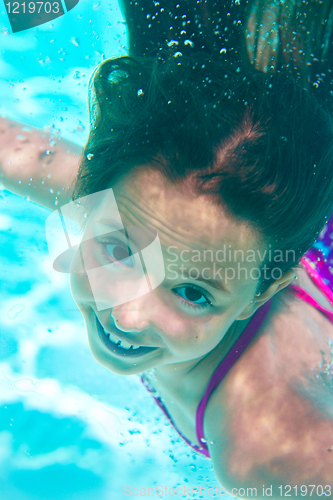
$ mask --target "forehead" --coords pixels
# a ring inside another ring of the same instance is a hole
[[[162,243],[169,244],[176,240],[187,247],[203,249],[207,248],[218,249],[223,244],[229,245],[233,248],[248,249],[259,248],[259,239],[257,233],[248,225],[227,216],[223,208],[207,195],[195,193],[191,186],[190,179],[176,185],[171,183],[159,172],[147,167],[140,167],[112,186],[120,213],[124,224],[143,225],[153,226],[158,232]]]

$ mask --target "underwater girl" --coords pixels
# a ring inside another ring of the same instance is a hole
[[[333,198],[333,125],[330,113],[287,72],[264,73],[232,59],[224,60],[206,51],[172,54],[164,52],[105,60],[93,74],[90,87],[91,128],[84,152],[63,141],[51,155],[44,155],[47,139],[32,131],[30,142],[21,145],[20,160],[11,140],[18,124],[3,125],[2,175],[5,187],[12,188],[20,178],[20,193],[54,211],[54,199],[47,194],[49,186],[37,188],[42,169],[47,169],[60,206],[111,191],[114,198],[105,198],[88,213],[83,229],[83,237],[71,263],[70,284],[73,297],[85,320],[90,348],[97,361],[118,375],[138,375],[178,432],[194,450],[211,459],[217,479],[226,490],[238,498],[263,497],[263,484],[271,487],[270,498],[331,495],[333,482],[333,393],[331,376],[333,323],[332,284],[330,271]],[[150,289],[127,301],[117,300],[124,290],[129,293],[138,283],[140,262]],[[159,238],[162,262],[143,251],[151,233]],[[155,286],[154,277],[163,265],[163,281]]]
[[[96,360],[119,375],[142,374],[144,384],[184,438],[195,450],[211,458],[216,476],[225,489],[259,487],[263,481],[276,486],[285,484],[300,485],[306,482],[329,485],[332,479],[331,445],[333,425],[330,415],[332,400],[329,371],[333,328],[333,308],[324,292],[313,283],[298,261],[316,240],[332,210],[332,125],[330,116],[319,107],[316,100],[286,75],[270,76],[210,60],[207,55],[157,60],[121,58],[104,62],[94,76],[95,115],[72,196],[77,200],[112,187],[124,229],[149,228],[159,234],[166,276],[160,286],[131,300],[117,303],[117,296],[138,283],[132,276],[140,241],[119,231],[111,204],[102,203],[94,216],[89,215],[84,236],[86,243],[75,254],[71,279],[71,292],[86,322],[90,348]],[[122,281],[108,272],[108,265],[118,263]],[[153,262],[145,260],[145,272],[149,275]],[[75,272],[82,262],[87,272]],[[292,286],[297,273],[299,284]]]

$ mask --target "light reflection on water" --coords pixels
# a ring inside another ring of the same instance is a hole
[[[97,498],[104,500],[124,498],[124,485],[146,489],[161,485],[169,487],[197,484],[208,487],[218,486],[209,461],[194,453],[180,440],[137,377],[118,377],[96,363],[89,350],[83,321],[70,294],[67,275],[50,271],[44,229],[45,220],[50,212],[0,189],[0,260],[1,264],[0,339],[0,498],[8,500],[87,499]],[[13,35],[0,28],[1,55],[0,94],[7,98],[0,100],[0,113],[29,124],[59,130],[62,136],[83,145],[87,137],[88,115],[86,108],[86,85],[89,75],[104,53],[108,56],[124,54],[126,41],[122,20],[117,5],[110,11],[109,6],[89,11],[89,2],[81,0],[80,4],[69,14],[53,23],[53,27],[46,26]],[[7,23],[5,12],[0,10],[1,23]],[[95,32],[104,33],[97,41]]]

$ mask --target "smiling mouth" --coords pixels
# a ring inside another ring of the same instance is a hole
[[[110,351],[114,354],[121,357],[132,357],[130,358],[141,356],[148,353],[158,349],[158,347],[149,347],[145,346],[135,347],[117,338],[116,334],[106,332],[96,316],[96,324],[99,338],[106,347]]]

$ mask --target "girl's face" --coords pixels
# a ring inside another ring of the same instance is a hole
[[[147,227],[158,233],[164,260],[165,277],[162,283],[139,297],[112,307],[108,306],[122,287],[131,290],[135,285],[135,275],[132,254],[138,255],[136,248],[128,249],[129,244],[125,232],[111,232],[116,226],[113,212],[108,205],[102,204],[97,211],[90,214],[83,238],[86,242],[76,252],[72,265],[79,267],[79,262],[84,262],[85,272],[71,272],[71,288],[73,296],[85,320],[91,350],[97,361],[116,373],[126,375],[138,373],[154,367],[166,373],[176,370],[178,374],[187,372],[216,348],[229,329],[236,333],[244,322],[240,321],[250,317],[255,310],[251,303],[257,286],[257,272],[250,273],[260,264],[246,259],[249,251],[262,253],[257,237],[252,229],[227,217],[222,209],[215,204],[206,196],[193,194],[188,182],[178,186],[172,185],[159,173],[148,168],[140,167],[112,186],[121,221],[125,229],[135,226],[144,233]],[[113,274],[109,273],[110,264],[121,274],[123,283]],[[119,339],[126,342],[123,347],[115,345]],[[92,269],[96,270],[94,276],[88,272]],[[130,344],[139,349],[127,348]]]

